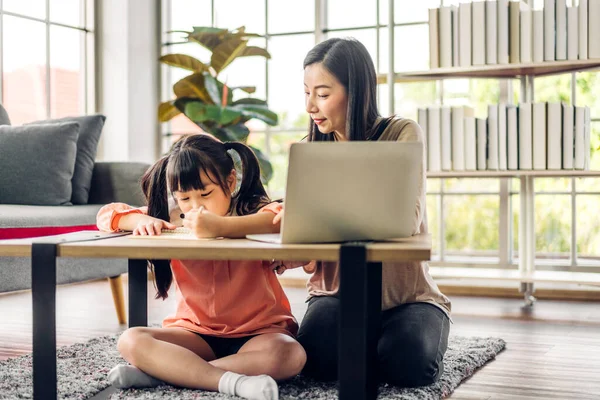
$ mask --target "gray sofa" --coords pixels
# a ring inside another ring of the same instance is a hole
[[[44,186],[45,181],[14,182],[15,169],[19,168],[19,164],[12,168],[0,167],[0,208],[0,238],[9,238],[14,233],[16,237],[40,236],[40,233],[51,234],[56,231],[89,229],[95,225],[97,212],[104,205],[111,202],[123,202],[133,205],[143,205],[143,200],[139,180],[149,165],[141,163],[127,162],[94,162],[92,158],[83,204],[76,204],[74,188],[71,196],[70,186],[66,203],[56,205],[24,204],[23,200],[28,198],[24,190],[41,191],[45,195],[52,196]],[[104,278],[109,278],[119,322],[126,323],[121,274],[127,272],[127,259],[79,259],[59,258],[57,265],[57,284],[64,284]],[[31,266],[29,258],[0,257],[0,293],[27,289],[31,288]],[[0,104],[0,125],[9,125],[5,111]],[[5,151],[6,146],[0,153],[0,164],[10,158],[12,153]],[[6,126],[0,126],[0,141],[6,140],[4,135],[11,133]],[[20,199],[19,204],[8,204],[7,198],[12,190],[14,198]],[[52,150],[42,152],[39,157],[52,157]],[[2,175],[11,175],[11,180],[2,180]],[[33,141],[32,136],[24,136],[29,141]],[[38,166],[39,174],[45,173]],[[57,157],[68,157],[65,153]],[[23,147],[30,145],[25,141]],[[95,158],[95,145],[93,155]]]

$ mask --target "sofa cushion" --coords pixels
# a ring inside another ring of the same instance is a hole
[[[77,142],[77,149],[74,172],[71,180],[72,186],[72,191],[71,202],[74,204],[87,204],[90,190],[98,143],[106,117],[104,115],[97,114],[93,115],[76,117],[69,117],[58,119],[33,122],[32,124],[45,124],[63,122],[76,122],[80,124],[79,135]]]
[[[85,230],[96,230],[96,214],[103,205],[80,205],[64,207],[16,205],[4,205],[0,204],[0,239],[11,239],[53,235]]]
[[[11,125],[9,117],[4,107],[0,104],[0,125]]]
[[[75,122],[67,122],[46,125],[8,126],[0,126],[0,204],[55,205],[62,205],[71,204],[71,180],[73,175],[79,130],[79,124]]]

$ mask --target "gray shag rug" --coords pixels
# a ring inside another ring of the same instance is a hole
[[[107,374],[112,367],[118,364],[126,364],[116,350],[117,335],[111,335],[64,347],[58,349],[58,382],[59,399],[87,399],[108,387]],[[432,385],[415,388],[401,388],[382,384],[379,388],[379,399],[441,399],[449,396],[460,383],[504,349],[506,344],[504,340],[497,338],[465,337],[451,336],[444,360],[444,372],[439,381]],[[0,362],[0,399],[32,399],[32,358],[30,354]],[[234,397],[216,393],[194,390],[181,389],[169,386],[163,386],[153,389],[115,391],[109,399],[182,399],[234,399]],[[337,388],[335,383],[320,383],[301,377],[297,377],[280,385],[280,399],[337,399]]]

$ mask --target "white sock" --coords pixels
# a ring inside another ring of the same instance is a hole
[[[114,386],[120,389],[130,388],[132,387],[136,388],[155,387],[165,384],[164,382],[153,377],[145,373],[136,367],[129,365],[118,365],[111,369],[108,375],[109,382]]]
[[[231,395],[237,395],[237,396],[252,400],[278,400],[278,387],[276,381],[271,377],[267,375],[251,376],[242,375],[227,371],[220,379],[218,387],[219,392]]]

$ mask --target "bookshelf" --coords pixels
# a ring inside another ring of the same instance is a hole
[[[434,267],[435,277],[466,279],[505,280],[520,282],[526,305],[531,306],[535,302],[534,291],[534,283],[539,282],[571,283],[586,284],[597,286],[600,282],[600,274],[581,272],[550,273],[546,271],[535,271],[535,229],[534,212],[535,198],[534,179],[554,177],[600,177],[600,171],[584,170],[483,170],[478,171],[453,171],[427,172],[427,178],[516,178],[520,180],[519,246],[519,269],[510,271],[505,269],[497,268],[482,270],[471,268],[458,268],[450,266],[442,266]],[[549,61],[540,63],[483,65],[466,67],[437,68],[424,71],[377,75],[378,83],[385,84],[392,76],[395,83],[405,83],[460,78],[521,79],[521,102],[533,102],[533,78],[543,76],[600,69],[600,59],[587,60]],[[508,235],[508,219],[507,210],[505,208],[500,217],[504,220],[504,228],[501,221],[500,235]],[[508,250],[500,248],[500,263],[506,265]],[[573,102],[576,95],[573,91]],[[509,95],[506,103],[510,103]]]

